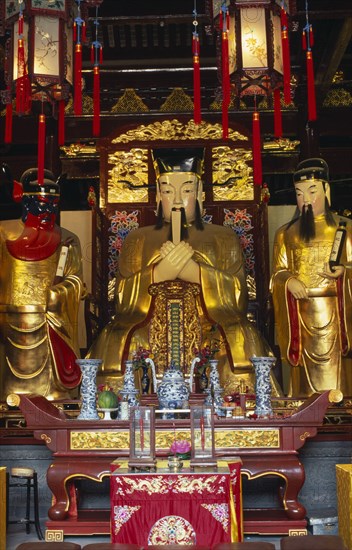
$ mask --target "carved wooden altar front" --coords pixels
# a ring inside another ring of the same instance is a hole
[[[314,437],[322,423],[329,401],[329,391],[322,394],[315,394],[294,412],[275,416],[267,420],[250,418],[219,418],[215,420],[215,435],[216,457],[230,461],[235,457],[240,457],[243,464],[241,473],[251,479],[266,476],[274,476],[280,480],[280,491],[281,509],[245,510],[244,519],[244,532],[286,534],[293,530],[301,530],[306,528],[305,509],[298,499],[299,492],[303,485],[305,477],[304,469],[298,457],[298,451],[308,438]],[[128,422],[119,420],[105,421],[80,421],[70,418],[43,397],[22,395],[20,405],[28,427],[33,430],[36,439],[44,441],[53,454],[53,459],[47,473],[48,485],[54,496],[53,504],[48,512],[47,531],[60,531],[64,534],[80,534],[109,533],[109,510],[79,510],[75,504],[76,493],[74,481],[84,478],[100,482],[110,474],[110,463],[120,457],[127,457],[129,453],[129,435]],[[175,437],[190,440],[190,430],[189,419],[161,420],[156,420],[156,448],[158,457],[166,456]]]

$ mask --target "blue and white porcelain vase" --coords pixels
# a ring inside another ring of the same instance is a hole
[[[272,389],[270,372],[276,361],[276,357],[252,357],[250,360],[254,366],[255,374],[255,387],[256,403],[255,414],[259,417],[270,417],[273,413],[271,402],[271,397]]]
[[[219,416],[225,416],[225,412],[222,407],[223,405],[223,399],[222,395],[224,390],[221,386],[220,381],[220,377],[218,369],[218,359],[209,359],[210,368],[209,379],[211,390],[213,394],[213,404],[215,413]]]
[[[98,368],[102,363],[102,359],[77,359],[76,363],[80,368],[82,374],[82,378],[80,391],[81,399],[81,406],[80,413],[77,418],[79,420],[99,420],[100,418],[97,411],[96,396],[97,390],[96,383],[96,379]]]
[[[172,363],[170,367],[166,369],[163,377],[157,388],[157,393],[158,399],[161,409],[177,409],[188,408],[189,404],[188,402],[190,390],[184,379],[182,371]]]
[[[125,370],[123,386],[119,393],[122,397],[122,402],[128,402],[129,407],[138,406],[139,402],[137,396],[139,392],[138,391],[135,386],[135,382],[133,364],[133,360],[125,360]]]

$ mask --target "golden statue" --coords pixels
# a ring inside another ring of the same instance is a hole
[[[37,393],[52,399],[70,396],[70,391],[79,385],[81,377],[80,368],[74,363],[79,354],[77,325],[79,304],[83,294],[80,244],[76,235],[55,225],[58,208],[60,188],[50,171],[45,170],[43,182],[38,183],[37,169],[29,169],[21,176],[21,182],[12,181],[7,165],[2,165],[3,172],[11,179],[14,200],[23,202],[23,219],[2,221],[0,225],[0,358],[1,362],[0,381],[0,400],[6,400],[9,395],[15,393]]]
[[[329,210],[329,187],[328,167],[324,160],[319,158],[302,161],[294,175],[294,182],[298,207],[297,212],[292,220],[277,230],[274,243],[272,289],[277,337],[282,356],[291,366],[290,386],[289,394],[295,396],[308,396],[315,392],[331,389],[341,390],[345,395],[352,395],[352,361],[349,357],[351,353],[352,322],[351,270],[352,252],[352,224],[347,222],[345,243],[342,252],[340,264],[335,267],[328,265],[340,218]]]
[[[157,222],[155,226],[147,226],[132,231],[125,239],[119,258],[119,269],[116,286],[116,316],[103,330],[89,352],[88,356],[103,359],[101,377],[106,380],[124,371],[124,361],[139,347],[150,348],[150,330],[154,327],[152,305],[156,287],[161,286],[163,293],[166,282],[171,295],[177,285],[192,285],[198,289],[194,294],[195,305],[192,312],[200,321],[203,343],[210,330],[216,328],[213,337],[224,342],[217,356],[222,383],[227,392],[234,391],[242,380],[253,392],[254,382],[254,372],[249,357],[273,354],[254,325],[247,320],[247,291],[243,256],[238,237],[231,228],[202,222],[202,190],[203,149],[159,149],[153,151],[157,182]],[[186,372],[190,365],[182,365]],[[280,392],[275,382],[275,393]]]

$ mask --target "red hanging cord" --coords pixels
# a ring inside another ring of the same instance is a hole
[[[317,119],[316,106],[315,88],[314,77],[314,73],[313,58],[312,53],[309,49],[306,53],[307,80],[308,107],[308,120],[313,121]]]
[[[45,117],[44,113],[39,115],[38,134],[38,183],[43,185],[44,179],[44,174],[45,152],[45,146],[46,124]]]
[[[253,160],[253,181],[254,185],[262,185],[262,170],[261,147],[260,122],[259,114],[256,110],[253,114],[252,127],[252,136],[253,144],[252,142]]]
[[[82,115],[82,48],[81,44],[76,44],[75,48],[74,71],[74,114],[77,116]]]
[[[200,71],[199,48],[199,38],[196,32],[193,35],[192,43],[193,45],[193,79],[194,101],[194,120],[195,124],[200,124],[201,120],[201,102],[200,79]]]
[[[281,101],[281,93],[279,88],[274,89],[274,136],[278,138],[282,138],[282,122]]]
[[[302,41],[303,48],[306,52],[306,60],[307,82],[308,115],[308,121],[315,121],[317,117],[316,106],[315,86],[314,77],[314,69],[313,56],[311,48],[313,44],[313,32],[312,27],[309,22],[308,13],[308,0],[306,0],[306,24],[303,30],[303,43]]]
[[[291,92],[290,83],[291,79],[290,58],[290,52],[288,30],[288,23],[287,14],[285,10],[281,7],[281,32],[282,44],[283,66],[283,73],[284,95],[284,100],[286,104],[291,104]]]
[[[100,70],[98,65],[94,66],[93,83],[93,136],[100,136]]]

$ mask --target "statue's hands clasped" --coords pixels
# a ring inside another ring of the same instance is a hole
[[[169,241],[163,244],[160,250],[161,261],[155,266],[154,273],[154,282],[160,282],[168,280],[174,280],[177,278],[191,282],[199,282],[199,270],[198,265],[192,258],[194,252],[191,246],[187,242],[183,241],[176,245]]]

